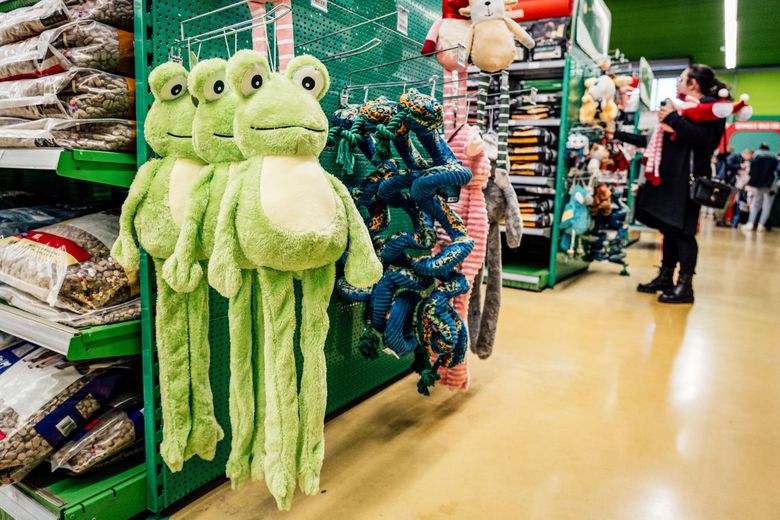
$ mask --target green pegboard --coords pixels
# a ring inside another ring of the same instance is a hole
[[[292,0],[296,43],[308,42],[395,11],[399,5],[409,10],[409,36],[396,32],[396,17],[388,17],[297,48],[296,54],[312,54],[320,58],[357,48],[374,38],[382,39],[382,45],[364,54],[327,63],[333,82],[330,92],[322,102],[327,114],[337,108],[341,91],[348,83],[351,71],[402,59],[419,57],[422,42],[430,26],[439,16],[440,4],[438,0],[413,1],[409,0],[350,0],[328,1],[328,14],[311,7],[311,0]],[[217,417],[227,433],[213,462],[189,461],[181,473],[173,474],[163,465],[158,452],[161,430],[156,359],[153,344],[154,290],[152,274],[148,259],[144,258],[141,274],[144,318],[143,349],[146,409],[148,418],[147,443],[147,484],[149,510],[159,512],[186,497],[206,484],[223,476],[230,445],[228,410],[228,357],[229,347],[225,300],[213,293],[210,302],[211,379]],[[326,346],[328,370],[328,413],[332,413],[380,387],[409,369],[412,359],[397,360],[388,356],[372,361],[363,358],[354,347],[363,330],[362,305],[347,302],[334,295],[330,307],[331,327]],[[229,3],[213,0],[136,0],[136,68],[137,74],[139,136],[142,140],[142,122],[150,100],[145,80],[150,69],[168,59],[171,43],[180,36],[180,21]],[[441,70],[434,58],[427,57],[355,75],[352,79],[353,85],[388,81],[413,82],[441,74]],[[206,17],[187,25],[187,35],[195,34],[249,19],[249,9],[244,6],[224,11],[215,17]],[[226,55],[225,41],[215,40],[200,47],[200,59]],[[327,150],[320,159],[325,169],[337,175],[335,154]],[[397,98],[402,92],[403,86],[368,91],[374,97],[382,94]],[[362,175],[369,173],[370,163],[358,157],[356,173]],[[139,162],[146,161],[147,151],[141,140],[139,146]],[[249,33],[243,33],[238,47],[249,48]],[[352,102],[360,101],[365,93],[353,92]],[[392,226],[403,226],[405,221],[398,218]]]

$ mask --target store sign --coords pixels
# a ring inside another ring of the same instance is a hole
[[[651,106],[652,86],[654,78],[654,74],[648,61],[643,56],[640,60],[639,69],[639,74],[640,84],[639,88],[640,92],[640,99],[645,106],[649,107]]]
[[[408,35],[409,19],[409,12],[406,8],[399,6],[397,10],[397,31],[404,35]]]
[[[576,34],[576,43],[583,51],[595,61],[599,62],[609,54],[609,46],[610,42],[612,17],[609,9],[603,0],[581,0],[580,5],[580,13],[577,17]]]
[[[733,126],[735,131],[740,132],[760,132],[764,131],[773,132],[780,132],[780,121],[759,121],[736,122]]]

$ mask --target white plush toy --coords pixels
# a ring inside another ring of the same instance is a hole
[[[517,4],[516,0],[507,1],[501,0],[469,0],[470,7],[460,9],[461,15],[472,18],[472,26],[466,38],[466,48],[473,64],[484,72],[493,73],[507,69],[516,58],[516,52],[515,39],[528,48],[533,48],[535,44],[534,39],[518,24],[506,14],[506,8]]]

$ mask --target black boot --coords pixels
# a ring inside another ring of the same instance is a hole
[[[637,287],[637,291],[644,293],[656,293],[656,292],[669,290],[674,287],[674,282],[673,278],[674,274],[674,268],[661,267],[659,274],[654,280],[646,284],[639,284]]]
[[[666,291],[660,295],[658,301],[662,303],[675,304],[690,304],[694,303],[694,292],[692,284],[693,275],[688,274],[686,275],[681,274],[675,287]]]

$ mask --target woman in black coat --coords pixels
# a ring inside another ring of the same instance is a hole
[[[657,229],[663,234],[663,260],[659,275],[651,283],[638,285],[639,292],[662,292],[658,300],[663,303],[694,303],[692,280],[697,263],[698,247],[695,237],[698,227],[701,206],[690,199],[690,176],[711,177],[711,158],[725,131],[725,120],[696,123],[683,118],[668,103],[660,109],[658,117],[665,130],[661,162],[659,170],[661,181],[659,186],[646,183],[637,201],[637,219],[647,225]],[[720,89],[726,86],[716,79],[712,69],[702,65],[693,65],[684,71],[679,79],[678,92],[684,96],[692,96],[704,102],[716,101]],[[679,263],[680,269],[678,281],[674,284],[674,271]]]

